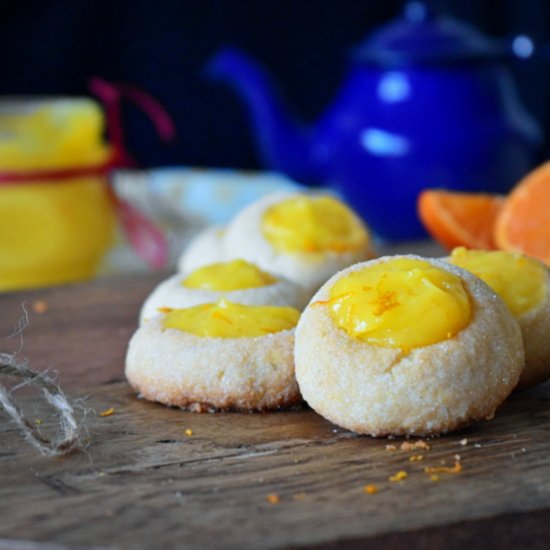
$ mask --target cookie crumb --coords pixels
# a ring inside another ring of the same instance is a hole
[[[297,501],[302,501],[305,499],[306,495],[304,492],[301,492],[294,495],[293,494],[293,499]]]
[[[407,452],[420,449],[426,450],[430,450],[430,446],[423,440],[419,440],[411,443],[406,441],[401,444],[400,449]]]
[[[386,444],[385,449],[388,451],[396,451],[397,449],[396,445],[390,444]]]
[[[184,432],[186,436],[191,436],[193,435],[193,431],[191,429],[187,428]]]
[[[469,439],[465,438],[461,440],[460,443],[461,446],[466,446],[468,444],[468,440]]]

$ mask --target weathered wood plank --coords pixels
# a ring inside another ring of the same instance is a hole
[[[333,548],[342,540],[350,547],[398,548],[441,547],[442,540],[449,547],[483,548],[492,542],[502,548],[523,545],[544,548],[550,536],[550,384],[512,396],[492,421],[432,441],[421,462],[409,462],[410,453],[385,449],[390,441],[358,436],[337,428],[307,409],[267,414],[234,414],[200,415],[167,408],[138,400],[123,380],[123,364],[128,340],[136,326],[139,306],[164,273],[0,296],[0,335],[11,333],[26,302],[31,324],[25,332],[23,353],[37,370],[58,369],[60,381],[73,395],[87,396],[88,451],[53,460],[38,456],[9,421],[0,417],[0,548],[79,548],[224,547],[271,548],[315,546]],[[464,470],[458,474],[442,474],[436,483],[423,472],[424,466],[452,465],[458,452]],[[31,413],[48,427],[48,408],[29,396],[23,398]],[[387,478],[403,469],[409,474],[402,483],[391,483]],[[379,490],[374,496],[363,493],[365,484],[375,484]],[[32,312],[36,300],[47,304],[44,313]],[[103,418],[96,413],[114,406],[114,415]],[[271,505],[266,496],[277,495],[280,502]]]
[[[420,462],[409,462],[410,452],[386,450],[387,441],[358,436],[335,427],[309,410],[250,415],[234,414],[200,415],[167,408],[137,400],[125,383],[92,390],[87,404],[97,411],[113,406],[116,413],[109,417],[88,416],[90,444],[86,452],[51,461],[37,456],[9,424],[0,424],[0,438],[4,443],[0,460],[0,532],[2,536],[72,544],[85,543],[107,546],[146,547],[155,544],[219,547],[237,546],[270,548],[316,544],[346,539],[365,540],[370,537],[548,508],[550,501],[550,433],[549,385],[511,398],[493,421],[430,442],[431,448]],[[422,468],[446,462],[450,466],[459,452],[464,470],[459,474],[441,474],[439,483],[431,481]],[[402,483],[388,482],[389,476],[402,469],[410,474]],[[373,483],[380,489],[376,495],[365,495],[362,486]],[[276,493],[280,503],[271,505],[265,497]],[[188,427],[194,435],[185,436]]]

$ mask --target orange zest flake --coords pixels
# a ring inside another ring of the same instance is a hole
[[[347,292],[326,300],[319,300],[311,304],[312,306],[321,305],[330,305],[342,299],[353,295],[353,292]]]
[[[457,474],[462,471],[462,467],[460,461],[456,460],[454,466],[450,467],[446,466],[428,467],[424,468],[424,472],[427,474],[447,473],[452,474]]]
[[[303,246],[303,251],[311,253],[320,251],[319,250],[319,248],[315,242],[311,239],[308,239],[304,241]]]
[[[99,416],[102,417],[108,417],[114,414],[115,410],[112,406],[111,408],[105,410],[99,413]]]
[[[406,441],[401,444],[400,449],[404,451],[412,451],[420,449],[429,450],[430,450],[430,446],[423,440],[419,440],[414,442],[410,442]]]
[[[349,251],[351,248],[347,243],[343,242],[336,242],[328,244],[327,248],[330,252],[341,253]],[[322,251],[321,247],[314,240],[310,239],[304,241],[303,246],[303,251],[310,253],[316,253]]]
[[[425,458],[424,457],[423,455],[412,455],[409,457],[409,461],[412,462],[416,462],[421,461]]]
[[[430,475],[430,481],[435,482],[439,481],[439,476],[435,474],[431,474],[433,475]]]
[[[400,470],[402,471],[398,471],[395,475],[389,477],[389,481],[392,482],[398,482],[402,481],[408,477],[408,473],[406,471]]]
[[[268,494],[266,497],[267,500],[270,504],[275,505],[279,503],[280,501],[280,497],[276,494]]]
[[[367,494],[372,495],[376,494],[378,491],[378,489],[376,485],[368,484],[370,485],[365,485],[363,488],[363,492]]]
[[[214,311],[212,314],[212,317],[216,319],[221,320],[229,324],[233,324],[233,322],[228,318],[224,315],[218,311]]]
[[[351,249],[350,245],[344,242],[334,242],[329,246],[329,250],[333,251],[331,252],[341,253],[349,251]]]
[[[42,314],[44,313],[48,310],[48,306],[46,302],[42,300],[37,300],[33,302],[32,307],[33,311],[38,314]]]
[[[379,293],[376,299],[371,303],[375,307],[373,311],[373,315],[379,316],[388,311],[400,305],[400,302],[396,299],[397,293],[394,291],[387,291]]]
[[[186,436],[190,436],[189,437],[193,435],[193,431],[189,428],[186,428],[184,432]]]
[[[169,313],[173,311],[173,308],[165,306],[161,306],[157,308],[157,310],[159,313],[163,313],[165,314]]]

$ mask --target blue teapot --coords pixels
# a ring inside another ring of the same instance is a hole
[[[309,126],[294,121],[275,92],[275,86],[265,70],[247,54],[233,48],[225,48],[209,64],[209,74],[230,82],[248,103],[261,156],[266,168],[283,172],[299,182],[331,187],[342,195],[364,218],[379,237],[390,240],[424,238],[425,232],[417,216],[416,205],[418,195],[425,187],[469,191],[505,192],[538,161],[542,143],[542,131],[521,104],[510,72],[504,63],[509,54],[509,44],[489,38],[470,26],[451,18],[433,13],[423,2],[406,3],[403,15],[377,30],[352,52],[350,72],[336,99],[316,124]],[[530,55],[530,41],[525,36],[517,43],[519,54]]]

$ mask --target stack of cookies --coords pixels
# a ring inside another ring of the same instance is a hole
[[[180,258],[180,271],[155,289],[142,308],[140,327],[129,344],[125,374],[132,385],[145,399],[197,411],[237,410],[252,411],[287,407],[305,401],[317,412],[334,423],[357,432],[375,435],[428,435],[451,431],[479,419],[489,418],[515,387],[529,387],[550,377],[550,276],[547,266],[518,254],[458,250],[446,259],[438,260],[409,255],[374,258],[368,229],[351,209],[331,196],[298,194],[271,195],[245,208],[226,228],[213,227],[197,237]]]

